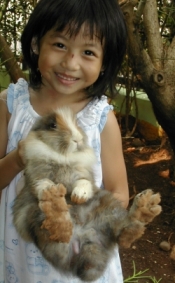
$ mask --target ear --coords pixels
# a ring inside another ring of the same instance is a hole
[[[37,41],[37,38],[35,37],[33,37],[31,43],[31,48],[34,54],[38,55],[39,53]]]
[[[105,71],[105,68],[102,66],[100,73],[100,76],[103,76]]]
[[[102,65],[100,72],[100,76],[103,76],[105,71],[105,67],[103,66]]]

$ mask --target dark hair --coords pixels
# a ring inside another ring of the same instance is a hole
[[[38,56],[33,53],[31,49],[31,44],[32,38],[36,38],[38,45],[42,37],[50,30],[54,28],[58,31],[63,31],[67,26],[70,36],[78,34],[79,30],[84,22],[89,29],[91,38],[94,34],[94,33],[100,37],[101,42],[104,42],[104,55],[103,62],[104,72],[103,76],[100,75],[96,82],[92,86],[87,89],[87,96],[89,97],[96,96],[100,98],[102,94],[103,94],[108,90],[109,96],[112,98],[115,92],[116,78],[124,56],[126,48],[126,29],[123,15],[117,2],[117,0],[40,0],[36,6],[23,32],[21,39],[23,56],[25,61],[30,69],[30,83],[33,88],[41,87],[41,76],[38,70]]]

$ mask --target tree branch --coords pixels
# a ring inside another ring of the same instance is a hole
[[[134,15],[134,8],[133,1],[128,1],[123,5],[121,7],[124,15],[127,28],[128,36],[128,52],[130,56],[130,58],[132,62],[132,66],[134,70],[135,74],[139,74],[141,77],[140,79],[144,81],[149,81],[149,79],[153,72],[153,66],[149,56],[146,51],[144,49],[140,39],[140,33],[139,35],[138,25],[135,25],[134,20],[135,16]]]
[[[148,0],[140,0],[137,10],[135,14],[135,16],[134,23],[137,24],[139,23],[142,15],[143,15],[143,11],[145,7],[145,5],[147,1]]]
[[[1,34],[0,36],[0,55],[1,61],[5,66],[13,82],[15,83],[20,77],[25,78],[25,76],[18,65],[16,60],[15,59],[13,54],[6,42],[3,36]]]
[[[171,68],[173,70],[175,69],[174,65],[175,67],[175,37],[174,37],[169,47],[168,47],[166,59],[166,67],[167,69]]]
[[[163,46],[162,39],[160,33],[160,28],[158,19],[157,6],[157,1],[155,0],[150,0],[146,2],[144,11],[143,16],[144,25],[147,39],[147,46],[149,54],[154,66],[157,70],[162,70],[163,68]]]

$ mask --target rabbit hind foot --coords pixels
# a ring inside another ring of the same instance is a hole
[[[40,209],[44,212],[45,216],[45,218],[41,226],[41,229],[45,229],[49,232],[50,236],[49,235],[50,240],[58,242],[67,243],[69,242],[72,235],[73,226],[69,212],[69,206],[66,201],[65,196],[66,192],[66,188],[61,184],[57,184],[59,185],[54,185],[45,190],[44,189],[40,198],[39,205]]]

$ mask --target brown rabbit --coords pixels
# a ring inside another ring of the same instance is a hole
[[[38,120],[29,134],[25,142],[24,157],[26,161],[25,176],[25,185],[19,194],[16,198],[13,209],[14,219],[14,224],[17,230],[23,239],[35,243],[41,251],[43,255],[54,267],[68,276],[71,275],[78,277],[82,280],[88,282],[93,281],[102,276],[117,244],[124,247],[130,247],[131,243],[140,237],[144,232],[146,224],[153,220],[153,218],[161,212],[160,201],[160,194],[155,194],[149,189],[141,193],[136,196],[129,211],[123,208],[119,201],[116,200],[111,193],[105,190],[96,188],[93,173],[93,165],[95,162],[95,157],[92,149],[88,146],[86,136],[76,123],[76,117],[68,107],[63,109],[59,109],[52,114]],[[68,204],[70,195],[71,205]]]

